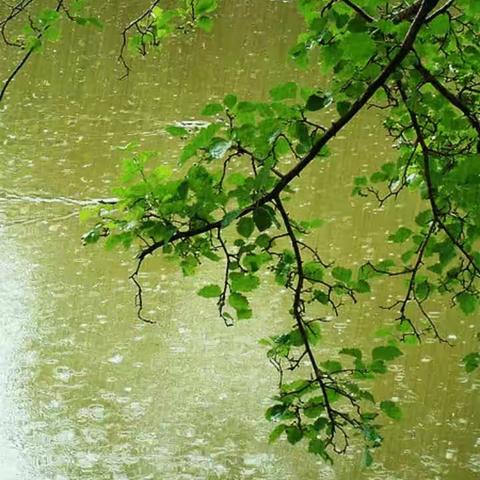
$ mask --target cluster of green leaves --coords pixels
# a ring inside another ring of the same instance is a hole
[[[208,104],[201,113],[213,120],[195,133],[179,124],[169,126],[166,130],[173,137],[187,139],[179,158],[180,174],[173,177],[172,171],[164,166],[149,169],[147,164],[156,158],[155,152],[133,153],[134,145],[126,147],[131,156],[123,161],[123,186],[113,191],[120,200],[115,205],[91,207],[83,212],[82,219],[97,218],[97,223],[84,237],[85,243],[92,243],[105,236],[108,248],[121,244],[128,248],[136,241],[147,250],[160,248],[165,255],[177,259],[185,276],[193,274],[201,262],[227,260],[223,284],[206,284],[197,292],[202,297],[216,300],[220,314],[227,324],[253,317],[250,294],[260,286],[266,268],[273,272],[276,283],[293,292],[299,273],[294,250],[287,245],[281,217],[275,203],[257,204],[275,184],[292,161],[307,153],[323,130],[316,117],[318,111],[331,103],[330,95],[324,91],[301,88],[291,81],[271,89],[269,102],[242,102],[234,94],[226,96],[222,102]],[[362,360],[362,352],[357,348],[345,349],[340,354],[354,356],[355,365],[345,367],[338,361],[329,360],[322,363],[328,400],[319,397],[320,384],[313,380],[301,380],[309,385],[297,393],[298,379],[282,387],[276,401],[285,407],[283,420],[292,419],[293,423],[283,423],[275,429],[272,438],[285,431],[288,439],[309,438],[311,451],[329,460],[328,448],[339,451],[337,433],[349,426],[361,433],[370,448],[380,445],[379,426],[373,422],[378,414],[361,411],[360,405],[365,401],[376,404],[372,394],[357,383],[372,380],[387,371],[387,363],[402,354],[394,344],[373,349],[370,362]],[[355,300],[357,295],[370,292],[371,273],[365,267],[356,271],[337,265],[326,264],[302,239],[322,224],[320,220],[303,221],[291,219],[290,223],[305,254],[301,275],[303,279],[302,302],[309,319],[305,321],[309,343],[314,347],[320,340],[321,311],[329,307],[336,315],[345,298]],[[298,326],[289,332],[263,341],[269,348],[268,356],[279,369],[297,370],[305,344]],[[388,402],[380,403],[381,410],[391,417],[398,417],[398,407]],[[341,405],[341,410],[330,410],[330,418],[325,417],[326,403]],[[344,438],[347,446],[349,436],[345,433]],[[325,149],[320,155],[328,157]]]
[[[308,443],[308,451],[319,455],[327,461],[331,461],[328,449],[334,441],[336,430],[340,430],[344,436],[344,449],[348,446],[348,438],[344,430],[345,424],[353,427],[365,442],[365,459],[371,459],[371,450],[380,446],[383,439],[379,432],[382,425],[375,423],[379,413],[371,410],[376,404],[375,398],[366,383],[387,372],[388,363],[403,355],[393,338],[390,343],[384,346],[377,346],[372,349],[370,359],[365,359],[360,348],[343,348],[339,351],[340,357],[345,357],[351,361],[329,359],[320,364],[325,376],[324,388],[326,396],[321,392],[321,385],[313,379],[298,379],[285,384],[281,375],[279,394],[274,398],[275,402],[266,412],[267,420],[279,423],[270,434],[270,442],[275,441],[284,433],[289,443],[294,444],[305,438]],[[284,361],[291,366],[296,364],[304,346],[304,341],[297,327],[287,333],[261,340],[261,344],[269,347],[268,358],[279,367]],[[379,403],[380,410],[393,420],[402,419],[402,412],[397,403],[390,400],[385,400]],[[307,323],[308,336],[311,345],[316,345],[321,339],[321,332],[318,323]],[[344,450],[335,445],[333,450],[337,453]]]
[[[28,51],[37,51],[42,49],[47,42],[55,42],[59,40],[61,35],[61,20],[65,18],[81,25],[92,25],[98,28],[102,28],[103,26],[99,19],[88,14],[88,2],[85,0],[76,0],[69,2],[68,6],[62,2],[58,2],[56,8],[45,8],[41,9],[37,12],[30,12],[24,24],[21,32],[16,39],[14,44],[23,48]],[[23,16],[27,16],[27,11],[25,11]]]
[[[185,276],[193,274],[203,261],[221,262],[225,269],[222,282],[203,286],[197,294],[216,301],[220,315],[227,324],[253,317],[252,293],[261,286],[267,268],[280,286],[292,295],[291,315],[294,322],[290,330],[262,341],[268,348],[268,358],[280,374],[279,391],[266,415],[269,420],[279,422],[271,434],[272,441],[284,434],[292,445],[306,438],[309,451],[327,460],[347,449],[351,433],[361,435],[366,446],[364,460],[368,466],[372,461],[371,450],[381,444],[379,412],[396,421],[402,418],[401,408],[391,400],[376,401],[367,383],[388,371],[388,364],[402,356],[400,341],[417,344],[427,331],[444,340],[427,309],[434,292],[449,295],[465,314],[474,314],[480,297],[479,209],[480,191],[478,105],[478,6],[470,0],[457,0],[454,14],[439,1],[397,2],[394,8],[379,0],[364,0],[360,6],[350,1],[299,0],[300,11],[306,22],[306,31],[301,34],[290,55],[303,67],[316,58],[311,52],[317,48],[320,68],[331,76],[329,89],[301,88],[292,81],[271,89],[269,102],[242,101],[232,94],[205,107],[201,114],[210,120],[196,133],[179,123],[166,128],[170,135],[185,141],[176,175],[164,166],[150,168],[148,162],[157,156],[152,152],[133,153],[124,163],[124,185],[115,192],[120,201],[112,206],[99,206],[83,215],[95,217],[96,223],[83,239],[90,244],[105,236],[107,247],[137,245],[140,251],[133,279],[140,291],[137,275],[146,257],[157,251],[177,260]],[[326,144],[344,119],[353,118],[365,103],[383,109],[386,129],[398,151],[398,158],[383,165],[376,173],[354,179],[353,195],[373,194],[382,206],[405,190],[418,191],[425,201],[425,210],[389,236],[389,241],[403,248],[397,259],[368,263],[355,271],[336,264],[326,263],[308,243],[308,233],[322,223],[296,220],[282,205],[286,197],[296,198],[289,184],[314,157],[317,162],[330,156]],[[344,301],[370,291],[372,279],[382,276],[404,276],[406,293],[388,308],[397,311],[395,328],[384,329],[389,339],[385,345],[375,345],[368,355],[355,346],[342,349],[335,357],[318,362],[316,346],[321,342],[321,322],[332,312],[337,316]],[[209,31],[216,1],[188,2],[169,12],[154,6],[139,21],[140,35],[131,46],[142,51],[179,27],[187,18]],[[321,125],[322,111],[334,103],[336,120],[329,129]],[[468,373],[480,366],[479,353],[473,352],[463,359]],[[422,21],[417,38],[408,43],[412,23]],[[405,55],[394,64],[395,54],[405,48]],[[381,88],[371,87],[382,77]]]
[[[417,336],[423,328],[438,333],[423,304],[435,293],[446,294],[468,316],[476,311],[479,296],[480,256],[478,241],[480,237],[480,218],[477,206],[480,199],[480,166],[478,113],[479,95],[474,71],[478,71],[480,54],[478,46],[478,7],[468,1],[456,2],[455,19],[449,11],[434,17],[420,34],[412,56],[404,63],[395,81],[395,86],[385,90],[389,98],[398,100],[387,102],[388,112],[385,122],[386,129],[395,141],[399,154],[396,162],[387,162],[369,177],[357,177],[354,182],[353,195],[373,194],[382,206],[388,199],[395,199],[404,191],[418,191],[429,207],[415,217],[415,225],[410,228],[402,227],[390,236],[390,240],[405,247],[398,262],[391,264],[385,274],[390,275],[402,272],[407,276],[407,296],[393,306],[399,306],[399,321],[407,321]],[[417,311],[406,308],[409,303],[417,304]],[[419,322],[419,317],[423,319],[417,329],[414,324]],[[422,137],[426,144],[421,146]],[[412,118],[418,123],[416,128]]]
[[[123,161],[123,181],[125,186],[114,191],[120,200],[117,205],[96,207],[85,211],[82,217],[86,219],[93,214],[99,214],[101,220],[84,237],[85,243],[92,243],[107,235],[106,244],[109,248],[119,244],[129,247],[135,240],[142,239],[152,245],[165,244],[162,252],[180,257],[183,273],[192,274],[204,257],[215,261],[220,259],[217,253],[221,249],[210,232],[194,237],[180,238],[173,247],[168,242],[181,231],[194,231],[217,222],[223,230],[232,223],[239,236],[233,243],[235,250],[229,263],[228,298],[223,299],[235,310],[237,318],[249,318],[252,312],[244,293],[257,288],[260,282],[255,273],[264,266],[272,264],[279,283],[284,284],[293,272],[292,252],[285,250],[275,258],[271,252],[276,239],[265,231],[280,226],[276,210],[269,205],[252,207],[264,193],[274,185],[276,176],[274,170],[282,160],[308,151],[316,137],[319,127],[307,118],[313,93],[306,89],[301,91],[302,103],[295,103],[300,90],[293,82],[271,90],[272,102],[240,102],[235,95],[228,95],[223,102],[206,105],[202,113],[215,119],[195,134],[180,125],[170,125],[166,130],[171,136],[190,137],[180,156],[181,177],[173,179],[171,170],[163,166],[146,171],[146,163],[157,155],[153,152],[141,152]],[[351,271],[338,268],[332,270],[333,279],[337,278],[335,285],[326,285],[331,290],[325,293],[317,289],[313,294],[318,301],[329,301],[334,292],[340,295],[357,288],[366,290],[365,284],[350,282]],[[312,281],[321,282],[323,274],[323,267],[312,262],[305,267]],[[227,292],[218,286],[210,285],[200,290],[201,295],[207,297],[224,297]],[[320,222],[298,222],[295,229],[305,233]],[[251,215],[241,215],[244,208],[251,208]],[[248,171],[253,163],[255,170],[253,177]],[[194,157],[197,162],[187,166]],[[226,312],[222,316],[232,317]]]
[[[136,26],[135,32],[129,36],[128,45],[131,51],[145,54],[148,48],[160,45],[161,41],[175,32],[188,30],[195,26],[209,33],[213,27],[213,14],[217,8],[217,0],[177,0],[172,8],[163,8],[158,4],[161,2],[154,2],[154,6],[151,8],[135,22]]]
[[[332,74],[331,89],[333,93],[337,110],[340,115],[344,115],[351,105],[364,90],[366,84],[370,83],[380,72],[385,63],[386,53],[400,43],[405,34],[408,24],[395,24],[393,20],[385,18],[373,24],[365,20],[362,16],[353,14],[351,8],[343,2],[325,2],[321,0],[303,0],[298,2],[300,11],[306,22],[306,31],[300,34],[296,45],[291,49],[290,54],[297,64],[306,68],[311,60],[313,50],[318,49],[321,69],[326,73]],[[378,0],[370,0],[361,4],[367,14],[376,13],[385,7],[385,2]],[[380,32],[389,31],[388,39]],[[378,92],[377,97],[382,97],[382,92]]]

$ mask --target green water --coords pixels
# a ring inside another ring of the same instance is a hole
[[[268,0],[225,2],[212,35],[179,36],[154,55],[133,61],[131,78],[118,82],[121,70],[115,60],[121,27],[137,14],[142,2],[107,1],[98,9],[107,26],[103,32],[67,26],[62,41],[33,59],[12,85],[0,115],[0,480],[295,479],[472,480],[480,477],[480,431],[478,383],[459,368],[460,357],[473,349],[473,321],[439,303],[430,307],[444,334],[457,344],[455,348],[428,342],[420,348],[411,347],[376,389],[380,397],[400,399],[405,409],[405,420],[385,427],[386,444],[377,454],[375,467],[365,472],[355,448],[331,468],[306,453],[303,444],[293,447],[282,442],[270,447],[266,440],[270,427],[262,415],[276,389],[276,376],[256,340],[288,326],[289,297],[267,283],[254,299],[255,318],[228,329],[218,318],[213,304],[194,295],[195,289],[220,275],[215,265],[206,265],[198,278],[181,278],[174,265],[156,258],[149,261],[142,279],[146,288],[148,314],[159,322],[153,327],[136,321],[132,287],[127,278],[133,267],[132,252],[105,253],[100,247],[83,248],[79,239],[85,227],[77,222],[78,204],[42,200],[63,197],[78,199],[109,197],[119,169],[122,154],[111,147],[136,139],[145,147],[163,151],[162,162],[174,165],[178,147],[161,132],[171,121],[196,119],[201,105],[232,91],[249,98],[265,98],[269,89],[288,75],[312,83],[312,75],[295,71],[287,60],[287,51],[300,27],[293,3]],[[407,223],[421,203],[408,196],[380,211],[371,200],[349,198],[353,176],[368,172],[393,154],[386,139],[382,137],[379,118],[370,110],[336,139],[329,162],[313,164],[297,185],[302,187],[295,207],[299,216],[324,218],[328,223],[311,238],[326,259],[340,259],[343,265],[397,254],[384,238],[399,225]],[[402,284],[378,283],[366,301],[345,308],[327,328],[318,354],[325,357],[340,345],[368,344],[387,313],[377,307],[400,293]],[[0,52],[0,72],[3,78],[16,57],[2,45]]]

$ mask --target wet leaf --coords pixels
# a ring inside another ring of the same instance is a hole
[[[222,292],[221,288],[217,285],[212,284],[204,287],[197,292],[198,295],[205,298],[211,298],[218,297],[220,296]]]
[[[395,420],[401,420],[402,418],[402,412],[400,408],[395,402],[391,401],[382,401],[380,405],[381,410],[389,417]]]

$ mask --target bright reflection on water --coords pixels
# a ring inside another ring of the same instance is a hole
[[[378,396],[401,399],[406,419],[385,429],[386,442],[373,469],[363,471],[356,451],[330,468],[306,453],[303,446],[267,445],[268,426],[262,415],[276,387],[276,378],[256,340],[287,327],[289,297],[268,282],[254,299],[256,318],[228,330],[217,318],[213,303],[197,298],[192,292],[221,274],[214,265],[206,265],[198,278],[182,278],[171,264],[160,259],[150,261],[143,279],[147,290],[149,314],[159,321],[154,327],[136,322],[132,286],[126,281],[132,267],[132,252],[105,253],[101,248],[83,249],[79,239],[84,227],[77,224],[78,205],[62,202],[45,202],[40,199],[66,197],[82,199],[110,196],[122,156],[111,148],[137,138],[145,148],[161,149],[163,162],[173,164],[178,147],[162,135],[163,126],[175,120],[195,119],[201,105],[230,91],[259,99],[290,70],[292,77],[309,78],[287,64],[286,53],[300,27],[291,2],[249,1],[226,5],[212,35],[181,36],[147,59],[137,59],[130,80],[119,82],[115,54],[119,45],[118,29],[136,14],[140,2],[109,1],[101,9],[107,26],[103,33],[79,28],[65,30],[63,41],[32,61],[13,86],[0,115],[0,327],[0,480],[153,479],[429,479],[474,480],[480,473],[480,428],[475,380],[463,374],[458,360],[473,347],[473,322],[440,304],[431,306],[445,334],[458,337],[456,349],[432,343],[411,348],[377,387]],[[312,238],[326,258],[338,258],[345,265],[398,253],[384,241],[387,234],[411,217],[410,212],[421,207],[415,198],[406,198],[382,212],[370,201],[349,198],[352,176],[369,172],[393,153],[379,136],[379,119],[372,114],[363,117],[337,140],[329,163],[317,163],[303,179],[298,211],[303,217],[322,217],[329,223]],[[377,308],[400,292],[401,284],[377,285],[366,301],[344,310],[328,328],[318,354],[328,356],[333,347],[369,344],[386,313]]]

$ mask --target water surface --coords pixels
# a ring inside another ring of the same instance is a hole
[[[171,263],[155,258],[149,261],[142,279],[147,290],[148,314],[159,322],[154,327],[136,321],[133,290],[127,279],[133,267],[132,252],[105,252],[99,247],[83,248],[79,239],[85,227],[78,224],[78,205],[63,201],[43,201],[63,197],[78,199],[109,197],[123,156],[112,148],[135,139],[162,152],[162,163],[174,165],[178,148],[162,131],[171,121],[196,119],[202,105],[231,91],[248,98],[266,98],[269,89],[288,75],[312,83],[317,73],[299,73],[288,63],[287,52],[301,26],[292,2],[250,0],[224,3],[212,34],[180,35],[154,55],[133,61],[133,72],[127,80],[117,81],[122,72],[116,62],[120,28],[138,13],[141,2],[105,1],[99,13],[107,21],[104,31],[66,27],[63,41],[35,56],[13,84],[0,113],[0,412],[0,476],[1,480],[294,479],[406,479],[474,480],[480,475],[480,433],[478,385],[459,368],[460,357],[473,349],[473,321],[439,303],[431,306],[445,336],[458,339],[454,349],[428,341],[422,348],[411,347],[376,389],[379,396],[398,399],[404,404],[405,420],[385,427],[386,444],[377,454],[375,467],[364,472],[356,451],[328,467],[306,452],[303,444],[292,447],[283,442],[270,447],[266,441],[270,427],[262,416],[278,380],[256,340],[287,328],[289,298],[268,281],[254,300],[255,318],[227,329],[217,317],[213,303],[196,297],[194,290],[222,274],[214,265],[207,265],[196,278],[183,278]],[[371,200],[349,198],[353,176],[369,172],[395,154],[380,133],[380,117],[369,111],[336,139],[330,161],[311,165],[301,184],[295,211],[306,218],[321,217],[328,223],[311,238],[325,257],[349,265],[398,253],[385,239],[400,224],[409,224],[412,211],[422,208],[417,198],[408,196],[380,211]],[[400,292],[402,284],[378,284],[364,303],[346,307],[328,328],[318,354],[326,357],[341,345],[368,344],[387,314],[377,307]],[[1,47],[1,74],[16,58]]]

